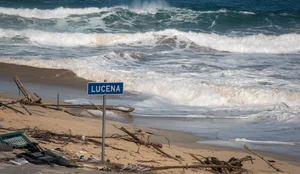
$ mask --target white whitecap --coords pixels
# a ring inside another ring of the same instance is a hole
[[[78,76],[85,79],[95,81],[101,81],[106,78],[109,81],[124,81],[126,78],[125,85],[126,89],[128,90],[161,97],[165,101],[177,105],[200,106],[236,106],[259,105],[274,105],[283,102],[290,107],[300,105],[300,92],[283,89],[262,88],[253,86],[254,87],[236,87],[234,86],[200,82],[196,80],[170,77],[166,78],[166,74],[157,74],[144,76],[144,74],[135,73],[131,71],[122,71],[122,73],[110,70],[114,62],[110,62],[106,65],[92,63],[98,60],[102,60],[97,62],[105,63],[106,56],[113,56],[111,61],[118,60],[118,58],[114,58],[116,54],[108,54],[103,56],[93,58],[77,59],[61,59],[57,60],[29,59],[30,58],[22,59],[1,58],[0,62],[32,66],[43,68],[60,69],[67,69],[73,71]],[[285,120],[292,118],[292,115],[283,116]],[[124,61],[132,61],[127,59]]]
[[[39,9],[35,8],[31,9],[27,8],[10,8],[0,7],[0,14],[13,15],[20,16],[28,18],[48,19],[57,18],[65,18],[71,15],[82,15],[87,14],[98,13],[103,11],[107,11],[110,9],[108,8],[99,8],[95,7],[83,8],[68,8],[60,7],[53,9]]]
[[[250,140],[243,138],[237,138],[232,141],[242,142],[246,142],[256,144],[271,144],[275,145],[273,144],[278,145],[295,145],[299,143],[293,142],[289,142],[273,141],[262,141],[254,140]]]
[[[158,10],[163,9],[168,9],[169,7],[168,3],[167,2],[163,0],[149,1],[144,1],[136,0],[129,6],[130,10],[131,10],[137,13],[148,13],[153,14],[157,13]]]

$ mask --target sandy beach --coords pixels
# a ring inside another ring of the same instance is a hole
[[[106,149],[106,158],[113,162],[126,165],[130,163],[140,163],[137,161],[149,161],[142,164],[154,166],[183,165],[190,165],[198,163],[188,153],[196,154],[208,157],[216,157],[221,160],[227,160],[232,157],[241,158],[250,155],[255,159],[253,164],[249,161],[244,163],[244,168],[253,173],[277,173],[262,160],[245,150],[195,143],[202,138],[184,132],[172,131],[144,127],[108,120],[107,123],[107,136],[118,134],[124,135],[124,133],[113,126],[124,127],[130,131],[141,130],[144,132],[151,132],[155,134],[151,137],[149,141],[163,144],[163,150],[173,156],[177,156],[183,159],[181,162],[163,156],[152,149],[145,146],[138,146],[134,143],[119,139],[107,138],[106,143],[114,147],[117,147],[124,150],[118,150],[108,147]],[[1,120],[0,125],[4,128],[13,128],[18,129],[31,127],[32,128],[36,127],[43,130],[49,130],[58,133],[65,133],[72,132],[73,135],[92,136],[97,136],[101,135],[101,120],[98,118],[76,117],[64,112],[47,109],[37,106],[30,106],[29,108],[32,114],[21,115],[10,110],[1,108],[0,113]],[[80,95],[84,95],[87,89],[85,89],[87,81],[76,76],[73,72],[66,70],[43,69],[24,66],[0,63],[0,83],[11,87],[5,90],[1,85],[0,98],[1,103],[9,103],[17,98],[18,91],[13,82],[12,78],[15,73],[21,78],[25,85],[28,84],[39,86],[51,86],[51,88],[57,88],[56,93],[64,89],[74,87],[76,91],[81,91]],[[40,147],[48,149],[60,148],[77,156],[83,155],[86,157],[92,157],[101,159],[101,146],[92,144],[70,143],[64,145],[48,142],[40,143]],[[286,173],[296,174],[300,173],[299,161],[291,157],[263,152],[258,152],[267,159],[275,161],[275,166],[279,168]],[[158,171],[155,173],[211,173],[211,171],[202,169],[188,169],[183,171],[182,169],[171,169],[169,170]],[[55,103],[55,99],[44,97],[46,92],[42,87],[37,92],[43,99],[43,103]],[[16,109],[22,110],[22,107],[15,105]],[[168,137],[170,141],[170,148],[168,142],[164,137]],[[74,92],[70,95],[75,95],[78,93]],[[39,142],[32,137],[31,140]],[[1,130],[1,134],[7,131]],[[28,87],[30,91],[33,88]]]

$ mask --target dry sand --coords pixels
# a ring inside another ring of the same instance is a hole
[[[138,148],[136,144],[128,141],[113,139],[107,139],[106,143],[115,147],[125,149],[126,151],[115,150],[109,147],[106,148],[106,158],[112,162],[124,164],[133,163],[139,163],[138,160],[147,160],[152,161],[144,164],[156,166],[194,164],[198,162],[186,153],[198,154],[209,157],[216,157],[222,160],[227,160],[232,157],[241,158],[250,155],[257,159],[252,163],[246,161],[244,167],[254,173],[277,173],[262,160],[245,151],[217,146],[206,145],[195,143],[200,138],[189,134],[180,132],[140,127],[112,121],[107,121],[107,136],[114,134],[124,134],[112,125],[127,127],[126,128],[131,131],[141,129],[144,131],[149,131],[161,136],[150,137],[150,141],[163,144],[163,150],[173,156],[177,155],[182,157],[185,161],[179,162],[169,158],[164,157],[157,153],[151,148],[140,146],[139,153],[137,153]],[[3,110],[0,106],[0,125],[6,128],[10,127],[15,128],[37,127],[41,129],[45,129],[60,133],[67,133],[71,131],[73,134],[89,136],[94,135],[98,136],[101,135],[101,126],[102,124],[100,119],[81,117],[75,117],[64,112],[51,110],[32,105],[29,109],[34,114],[30,114],[23,115],[15,113],[8,109]],[[2,79],[7,80],[6,77],[12,76],[15,71],[22,77],[23,74],[21,69],[26,70],[24,73],[27,79],[33,79],[33,81],[38,81],[43,84],[43,80],[38,80],[40,75],[46,77],[43,73],[49,74],[47,78],[52,79],[52,81],[64,83],[66,81],[60,81],[55,74],[68,71],[64,70],[51,70],[28,67],[24,66],[10,65],[0,63],[0,71],[1,73],[0,84]],[[101,159],[101,147],[89,144],[87,145],[80,143],[70,143],[66,145],[51,143],[39,143],[42,148],[52,149],[58,147],[66,151],[72,152],[78,156],[83,155],[86,157],[93,157]],[[268,153],[261,153],[267,159],[276,161],[275,166],[287,173],[300,174],[300,167],[297,166],[299,160]],[[171,170],[159,171],[156,173],[210,173],[210,171],[195,169],[189,169],[184,171],[181,169],[173,169]],[[2,93],[0,96],[0,101],[5,102],[11,101],[14,97]],[[72,78],[77,79],[79,89],[81,82],[85,83],[86,81],[75,76]],[[165,135],[170,139],[171,147],[168,147],[168,143],[164,137]],[[1,69],[4,67],[10,67],[5,70]],[[23,110],[19,105],[18,109]],[[74,84],[74,81],[69,82]],[[46,101],[51,103],[51,100]],[[73,76],[72,72],[69,73]]]

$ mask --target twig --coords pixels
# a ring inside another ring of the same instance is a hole
[[[139,154],[140,147],[139,144],[136,143],[136,144],[138,148],[137,153]]]
[[[137,162],[142,163],[159,163],[157,161],[153,160],[137,160]]]
[[[26,106],[24,106],[20,101],[19,103],[24,110],[26,110],[26,111],[29,115],[33,115],[32,114]]]
[[[53,109],[51,110],[61,111],[71,115],[74,116],[78,117],[79,116],[74,113],[68,111],[64,109],[59,108],[59,110],[57,107],[55,108],[43,105],[38,105],[40,104],[34,106],[38,106],[48,109]]]
[[[101,111],[103,111],[103,109],[101,109],[96,105],[91,102],[90,102],[94,107]]]
[[[127,141],[131,141],[132,142],[141,144],[147,146],[145,147],[155,146],[159,148],[162,148],[162,144],[152,143],[148,143],[138,138],[137,136],[130,132],[126,129],[124,127],[118,128],[118,127],[114,125],[112,125],[116,128],[124,132],[128,135],[134,139],[122,138],[122,139]]]
[[[25,115],[25,113],[16,109],[12,107],[7,105],[0,102],[0,106],[2,106],[8,108],[12,110],[16,113],[20,113],[24,115]]]
[[[168,154],[159,148],[162,148],[162,146],[163,145],[159,144],[148,143],[144,141],[139,139],[137,136],[130,132],[126,129],[124,127],[118,128],[118,127],[114,125],[112,125],[116,128],[124,132],[129,135],[129,136],[133,138],[132,141],[136,143],[142,144],[148,147],[151,146],[158,151],[163,155],[168,157],[177,161],[181,161],[180,160]]]
[[[102,110],[102,107],[104,107],[100,105],[82,104],[83,105],[79,104],[61,104],[63,105],[59,105],[63,107],[74,108],[74,107],[76,108],[80,108],[82,107],[86,109],[98,109]],[[128,106],[119,106],[107,105],[106,108],[108,110],[118,111],[122,112],[127,113],[131,112],[135,110],[136,109]],[[57,104],[39,104],[42,106],[53,107],[57,107]],[[35,105],[37,104],[27,103],[26,104],[31,105]],[[117,107],[122,107],[127,109],[121,109]],[[96,105],[97,107],[95,107]]]
[[[161,144],[157,144],[149,142],[149,143],[139,140],[135,140],[130,138],[118,137],[121,138],[123,140],[131,142],[138,144],[144,145],[149,148],[151,147],[149,146],[155,146],[159,148],[162,148],[162,145]],[[116,138],[118,138],[117,136]]]
[[[100,116],[99,116],[95,114],[94,114],[86,109],[84,109],[85,111],[86,112],[90,115],[97,118],[102,117]]]
[[[123,151],[127,151],[124,149],[119,148],[106,144],[105,142],[105,147],[109,147],[113,149]],[[86,140],[89,141],[90,141],[96,144],[100,144],[99,145],[101,144],[102,146],[102,142],[101,142],[97,140],[91,139]]]
[[[167,156],[169,158],[173,159],[177,161],[182,161],[170,155],[163,151],[159,148],[155,146],[151,146],[165,156]]]
[[[202,164],[205,164],[202,160],[197,157],[195,157],[197,156],[191,153],[188,154],[191,156],[196,160]]]
[[[155,170],[162,170],[183,168],[222,168],[237,169],[241,169],[241,167],[240,166],[236,166],[222,165],[207,165],[203,164],[201,165],[188,165],[172,166],[168,166],[154,167],[149,169],[147,169],[152,171]]]
[[[166,136],[165,138],[168,142],[169,147],[170,149],[170,142],[168,138]]]
[[[268,161],[258,154],[249,148],[248,146],[244,145],[244,148],[253,154],[257,156],[267,163],[268,165],[274,169],[279,172],[283,172],[283,171],[276,167],[272,164],[268,162]]]
[[[130,132],[126,129],[123,127],[119,128],[118,129],[124,132],[133,138],[134,140],[141,141],[137,136]],[[116,125],[115,127],[117,128]],[[146,144],[146,143],[145,142],[145,144]]]

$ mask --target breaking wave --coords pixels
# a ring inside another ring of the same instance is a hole
[[[140,14],[147,13],[154,14],[160,9],[165,9],[169,8],[168,4],[164,1],[154,1],[146,2],[148,1],[142,2],[136,1],[136,2],[129,6],[124,6],[106,7],[100,8],[96,7],[78,8],[68,8],[60,7],[53,9],[39,9],[35,8],[31,9],[27,8],[10,8],[0,7],[0,14],[11,15],[19,16],[27,18],[47,19],[62,18],[66,18],[72,15],[84,15],[103,12],[116,11],[119,9],[125,10],[129,10],[136,13]]]
[[[48,60],[38,59],[23,59],[1,58],[0,61],[5,63],[9,63],[32,66],[43,68],[60,69],[67,69],[72,71],[82,78],[94,81],[101,81],[106,78],[109,81],[121,81],[126,79],[125,83],[126,89],[152,95],[159,96],[174,104],[194,106],[234,106],[257,105],[274,105],[283,102],[287,105],[290,106],[300,105],[300,91],[295,91],[280,89],[264,88],[253,86],[249,86],[239,87],[209,83],[200,82],[196,80],[190,79],[165,78],[165,74],[159,74],[144,76],[137,73],[122,71],[122,73],[114,71],[109,71],[110,67],[105,66],[101,68],[92,69],[94,63],[103,58],[99,58],[71,59]]]
[[[104,12],[115,12],[121,10],[129,11],[138,14],[157,14],[161,10],[166,10],[166,13],[173,13],[175,12],[185,16],[189,14],[193,16],[194,15],[208,14],[229,13],[233,13],[245,15],[254,15],[254,12],[246,11],[231,11],[226,9],[222,9],[213,11],[194,11],[189,9],[185,9],[170,7],[166,2],[162,1],[151,1],[149,2],[138,2],[131,4],[133,5],[125,6],[106,7],[100,8],[96,7],[76,8],[70,8],[60,7],[53,9],[21,8],[10,8],[0,7],[0,14],[9,15],[19,16],[27,18],[48,19],[57,19],[66,18],[72,15],[76,15],[77,16],[81,15],[85,15]]]
[[[174,48],[181,48],[184,44],[186,49],[193,45],[197,45],[197,46],[221,51],[243,53],[298,53],[300,50],[300,34],[285,34],[277,36],[278,35],[265,35],[261,34],[248,36],[230,36],[214,34],[190,32],[184,32],[173,29],[164,30],[155,32],[150,32],[130,34],[101,34],[69,33],[49,32],[38,30],[12,30],[0,29],[0,38],[6,37],[7,38],[12,38],[17,37],[26,39],[35,44],[55,46],[108,46],[121,44],[140,45],[148,45],[152,46],[163,45],[168,45]]]

